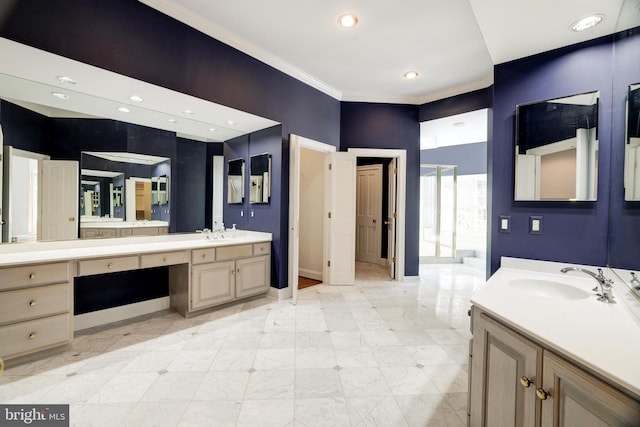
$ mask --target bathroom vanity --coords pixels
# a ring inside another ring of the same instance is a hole
[[[225,303],[266,293],[270,289],[271,273],[271,234],[241,230],[220,239],[211,239],[202,234],[180,234],[122,239],[82,240],[59,242],[40,242],[0,245],[0,357],[10,362],[38,352],[69,344],[74,334],[74,278],[159,267],[167,267],[169,276],[169,306],[186,317]],[[111,316],[110,321],[122,320]]]
[[[92,222],[80,221],[80,237],[84,239],[89,238],[108,238],[138,236],[147,236],[164,235],[168,234],[168,222],[152,220],[150,221],[98,221]]]
[[[605,275],[614,280],[613,292],[616,303],[601,303],[592,289],[597,283],[593,278],[579,272],[559,273],[568,264],[506,258],[502,258],[501,267],[472,298],[471,329],[473,336],[470,346],[469,425],[473,427],[506,425],[531,426],[577,425],[584,426],[640,426],[640,365],[637,361],[640,350],[640,317],[636,307],[631,307],[623,301],[630,291],[611,270],[606,269]],[[596,272],[596,267],[585,267],[589,271]]]

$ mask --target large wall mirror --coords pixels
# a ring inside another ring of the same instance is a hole
[[[517,105],[516,110],[515,201],[593,201],[597,200],[598,152],[598,108],[599,92],[595,91],[561,98]]]
[[[250,161],[250,187],[249,191],[250,195],[250,203],[253,204],[260,203],[264,204],[269,203],[270,197],[271,165],[271,155],[264,153],[265,154],[252,155]]]
[[[227,191],[228,196],[227,200],[228,204],[242,204],[244,201],[244,160],[241,158],[228,161]]]
[[[640,83],[629,85],[627,101],[627,110],[626,131],[625,160],[624,175],[625,197],[626,201],[640,201]]]

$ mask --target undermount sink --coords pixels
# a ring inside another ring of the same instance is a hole
[[[574,300],[587,298],[590,294],[587,292],[569,285],[559,282],[548,280],[546,280],[524,278],[522,279],[514,279],[509,281],[507,285],[531,295],[544,298],[561,298]]]

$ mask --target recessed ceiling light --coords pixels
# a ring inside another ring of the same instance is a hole
[[[195,113],[192,110],[186,109],[182,111],[184,112],[183,113],[188,115],[192,115]]]
[[[230,120],[230,121],[227,122],[227,124],[231,125],[235,125],[235,122]]]
[[[215,132],[217,130],[214,128],[209,128],[208,130],[211,132]]]
[[[63,93],[57,92],[52,92],[51,94],[55,97],[61,99],[69,99],[69,95]]]
[[[457,127],[461,127],[465,126],[465,122],[456,122],[452,124],[454,125],[452,126]]]
[[[166,121],[173,123],[177,123],[177,120],[172,118],[171,118]]]
[[[577,21],[573,23],[570,27],[572,31],[578,32],[586,30],[597,25],[604,19],[604,15],[600,14],[588,16]]]
[[[356,15],[352,14],[344,14],[338,18],[338,22],[341,27],[346,28],[351,28],[357,25],[358,21],[358,19]]]
[[[130,109],[129,109],[125,107],[120,107],[116,109],[121,112],[126,113],[130,112]]]
[[[408,71],[404,74],[404,78],[409,79],[414,79],[418,77],[419,75],[420,74],[416,71]]]
[[[76,83],[76,81],[71,78],[67,76],[59,76],[58,75],[57,80],[63,83],[75,85]]]
[[[137,95],[132,95],[128,98],[131,100],[135,102],[142,102],[143,100],[143,98]]]

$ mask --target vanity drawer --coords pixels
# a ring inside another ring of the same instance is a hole
[[[0,294],[0,324],[16,322],[70,311],[70,286],[68,282],[62,284],[34,287],[11,291],[7,291]]]
[[[188,263],[187,251],[179,251],[175,252],[170,252],[154,254],[142,255],[140,257],[140,268],[148,268],[169,265],[181,264]]]
[[[133,236],[153,236],[158,235],[158,228],[156,227],[133,227],[131,230]]]
[[[131,228],[123,228],[119,230],[120,234],[120,237],[127,237],[132,236],[132,232]]]
[[[83,276],[101,274],[123,271],[134,270],[138,269],[139,264],[138,261],[138,256],[125,256],[123,257],[117,257],[89,260],[78,261],[78,276]]]
[[[234,259],[238,258],[251,257],[253,253],[252,250],[252,245],[247,245],[225,246],[216,248],[216,261]]]
[[[253,244],[253,255],[265,255],[270,254],[271,243],[269,242],[265,242],[263,243],[259,243]]]
[[[70,320],[70,314],[63,314],[1,327],[0,328],[0,341],[2,345],[0,348],[0,357],[7,358],[11,356],[34,351],[58,344],[63,344],[71,341]]]
[[[216,252],[215,248],[208,248],[206,249],[196,249],[192,250],[192,264],[200,264],[212,262],[216,260]]]
[[[53,264],[44,264],[22,267],[18,267],[4,268],[0,269],[0,290],[24,287],[66,282],[69,280],[69,263],[55,263]]]

